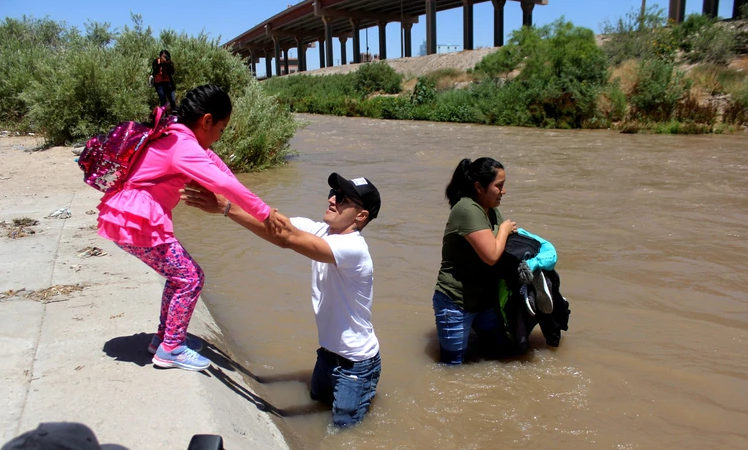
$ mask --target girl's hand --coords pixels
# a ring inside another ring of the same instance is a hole
[[[288,221],[288,219],[284,216],[278,213],[277,212],[277,208],[271,208],[270,214],[263,223],[265,227],[266,233],[270,236],[278,236],[282,233],[283,229],[287,227],[290,223],[287,224],[284,220]]]

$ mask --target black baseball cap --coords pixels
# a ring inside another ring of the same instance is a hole
[[[19,436],[2,446],[2,450],[24,449],[29,450],[50,450],[54,449],[65,450],[90,450],[125,449],[121,446],[112,444],[100,445],[93,431],[84,424],[72,422],[49,422],[40,424],[37,428]]]
[[[363,208],[369,212],[369,220],[373,219],[377,217],[381,206],[381,200],[379,192],[375,186],[367,179],[363,177],[355,178],[349,180],[336,173],[332,173],[328,179],[328,184],[332,189],[340,190],[348,196],[355,198],[361,201]]]

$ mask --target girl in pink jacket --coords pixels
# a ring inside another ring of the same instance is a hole
[[[215,85],[203,85],[192,90],[185,95],[177,111],[178,122],[167,129],[167,134],[152,142],[133,168],[122,189],[105,195],[99,205],[98,234],[115,242],[119,247],[138,258],[167,279],[162,297],[159,327],[149,346],[149,351],[154,354],[153,363],[161,367],[176,367],[188,370],[205,370],[211,361],[197,353],[202,349],[201,341],[187,337],[187,328],[204,283],[204,273],[175,237],[172,220],[172,210],[179,202],[181,190],[191,179],[224,196],[264,223],[269,232],[276,223],[275,212],[258,197],[241,184],[231,171],[209,147],[218,140],[229,121],[232,107],[229,95]]]

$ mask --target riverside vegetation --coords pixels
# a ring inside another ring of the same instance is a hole
[[[45,145],[80,144],[94,134],[105,132],[121,121],[146,119],[158,101],[155,90],[147,85],[152,63],[161,49],[169,49],[176,67],[175,79],[178,99],[187,91],[199,85],[209,83],[218,85],[231,95],[234,105],[231,123],[214,149],[235,172],[257,170],[283,163],[291,152],[289,142],[300,125],[290,111],[265,92],[251,75],[243,59],[234,55],[204,34],[193,37],[166,29],[154,38],[150,27],[144,27],[140,16],[132,15],[133,25],[114,32],[108,23],[89,22],[82,31],[48,19],[7,18],[0,25],[0,127],[17,131],[42,133],[45,138]]]
[[[615,22],[605,22],[600,44],[593,31],[561,19],[548,26],[533,28],[524,27],[514,32],[507,45],[485,57],[472,71],[445,69],[407,81],[384,62],[363,64],[356,72],[322,76],[301,75],[273,78],[262,83],[263,88],[295,112],[394,119],[406,119],[554,128],[617,128],[625,132],[650,131],[664,133],[719,133],[740,131],[748,122],[748,71],[728,66],[741,53],[748,52],[748,32],[744,21],[719,21],[699,15],[689,15],[682,24],[668,23],[663,10],[655,6],[643,12],[632,12]]]

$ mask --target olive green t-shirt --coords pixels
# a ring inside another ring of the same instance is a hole
[[[498,286],[499,280],[492,267],[483,262],[474,249],[464,236],[473,232],[489,228],[496,237],[503,218],[498,208],[490,209],[488,216],[481,206],[469,197],[464,197],[452,208],[444,231],[442,250],[442,261],[435,290],[446,294],[456,304],[468,312],[481,312],[495,305],[498,298]]]

